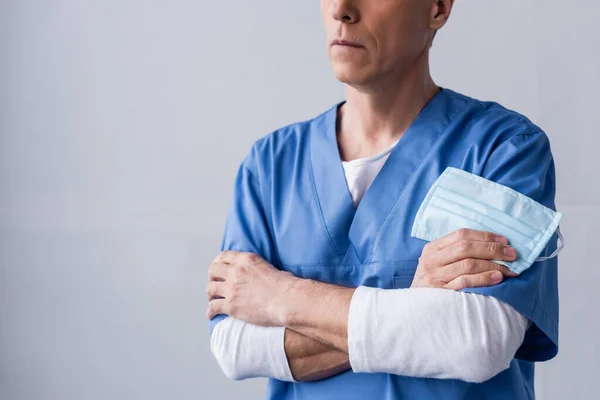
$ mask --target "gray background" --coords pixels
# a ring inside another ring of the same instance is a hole
[[[1,165],[0,230],[0,400],[184,399],[261,399],[266,381],[228,382],[210,355],[204,292],[207,266],[218,251],[225,213],[230,199],[234,173],[254,140],[285,124],[313,117],[344,97],[329,68],[317,1],[92,0],[0,0],[0,159]],[[544,128],[551,139],[558,175],[558,208],[566,214],[562,228],[568,244],[560,259],[561,320],[559,357],[538,367],[538,399],[592,399],[597,393],[600,350],[600,302],[597,228],[600,224],[600,174],[597,169],[600,117],[597,98],[600,66],[597,1],[525,0],[458,0],[450,23],[437,38],[433,50],[432,70],[438,84],[476,97],[496,100],[525,114]]]

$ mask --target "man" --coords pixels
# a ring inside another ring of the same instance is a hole
[[[519,256],[505,237],[481,230],[462,229],[428,243],[410,236],[415,216],[429,189],[447,167],[455,167],[511,188],[553,210],[555,187],[554,163],[546,134],[526,118],[495,103],[481,102],[436,85],[429,74],[429,51],[434,35],[449,19],[453,0],[321,0],[321,8],[327,32],[330,58],[336,77],[347,86],[347,99],[314,119],[285,127],[257,141],[239,169],[222,244],[222,253],[210,264],[208,290],[212,351],[226,375],[234,379],[269,377],[268,399],[534,399],[534,362],[552,359],[558,350],[557,258],[537,263],[519,275],[490,260],[513,261]],[[545,250],[546,254],[557,245],[554,237]]]

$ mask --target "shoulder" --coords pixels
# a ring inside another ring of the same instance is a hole
[[[448,137],[454,147],[459,147],[460,168],[509,187],[538,201],[550,205],[554,195],[555,185],[554,161],[549,139],[545,132],[528,118],[522,114],[493,101],[483,101],[450,91],[449,95],[455,104],[460,104],[459,111],[452,121],[453,128],[449,130]]]
[[[537,125],[531,121],[528,117],[497,102],[477,99],[448,89],[445,90],[455,103],[460,104],[461,114],[458,118],[459,122],[469,131],[480,135],[484,138],[496,142],[503,142],[519,136],[535,136],[547,141],[546,133]]]

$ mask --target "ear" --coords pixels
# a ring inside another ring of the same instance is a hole
[[[455,0],[432,0],[433,3],[431,7],[430,20],[430,27],[434,30],[438,30],[444,26],[449,18]]]

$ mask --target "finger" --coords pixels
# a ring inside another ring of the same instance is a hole
[[[207,284],[206,291],[206,292],[209,302],[215,299],[224,298],[225,298],[225,283],[223,282],[215,281],[211,281]]]
[[[494,242],[506,245],[508,244],[508,240],[504,237],[491,232],[482,231],[464,228],[462,228],[447,235],[437,240],[430,243],[432,248],[439,250],[443,249],[456,242],[464,240],[487,242]]]
[[[217,315],[226,313],[224,311],[226,299],[216,299],[211,301],[210,300],[206,313],[206,315],[209,320],[214,318]]]
[[[219,253],[219,254],[213,261],[213,262],[220,263],[231,264],[235,263],[236,259],[245,253],[231,250],[226,250]]]
[[[490,271],[482,273],[471,275],[462,275],[445,285],[445,288],[458,291],[466,288],[487,287],[496,285],[503,281],[503,275],[498,271]]]
[[[451,264],[441,269],[442,280],[448,282],[454,280],[463,275],[468,275],[481,274],[481,273],[497,271],[508,277],[519,276],[505,266],[486,260],[482,260],[469,258]]]
[[[226,280],[230,266],[229,264],[221,263],[217,262],[213,262],[209,267],[208,272],[208,276],[210,281],[214,281],[218,280],[222,281]]]
[[[469,258],[488,260],[514,261],[517,257],[517,252],[513,247],[494,242],[475,241],[467,240],[460,240],[434,253],[429,254],[429,261],[435,265],[448,265],[455,262]]]
[[[235,259],[237,252],[238,251],[228,250],[224,250],[218,254],[213,261],[213,263],[229,264],[229,263]]]
[[[498,267],[498,271],[499,271],[506,277],[517,277],[520,275],[519,274],[514,272],[506,266],[492,262],[494,264]]]

